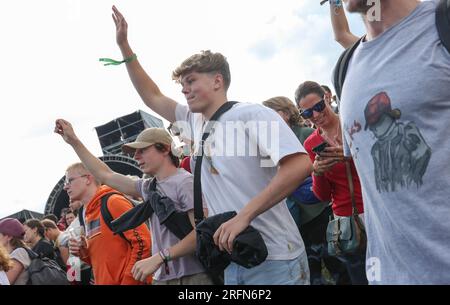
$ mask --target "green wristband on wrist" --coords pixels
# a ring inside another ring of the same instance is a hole
[[[105,58],[100,58],[99,61],[102,62],[107,62],[103,65],[105,66],[112,65],[119,65],[123,63],[128,63],[138,58],[136,54],[133,54],[133,55],[121,61],[113,60],[115,59]]]

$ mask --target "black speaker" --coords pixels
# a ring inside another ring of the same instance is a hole
[[[141,110],[132,113],[115,119],[103,125],[95,127],[102,150],[104,155],[113,155],[122,154],[121,146],[126,143],[132,142],[136,139],[137,135],[145,129],[151,127],[164,127],[162,120]]]

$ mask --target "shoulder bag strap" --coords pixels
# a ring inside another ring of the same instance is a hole
[[[438,5],[436,9],[436,25],[440,39],[447,50],[450,54],[450,0],[441,0]]]
[[[209,136],[213,126],[220,116],[226,112],[234,106],[238,102],[227,102],[220,107],[214,114],[208,122],[204,130],[201,141],[199,145],[198,155],[195,156],[194,183],[194,217],[196,225],[204,219],[201,183],[201,168],[204,151],[204,143]]]
[[[352,213],[354,216],[358,216],[359,214],[357,209],[355,197],[354,192],[354,186],[352,177],[350,161],[345,161],[346,171],[349,188],[351,198],[352,206]]]

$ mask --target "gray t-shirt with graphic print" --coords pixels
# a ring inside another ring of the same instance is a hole
[[[180,211],[186,211],[193,210],[193,176],[183,169],[178,169],[177,173],[162,180],[157,180],[157,191],[171,199],[175,204],[175,208]],[[155,280],[164,281],[204,272],[204,268],[194,254],[178,258],[169,262],[169,274],[165,273],[164,264],[155,272],[154,276]],[[164,249],[169,248],[179,242],[179,239],[172,233],[168,229],[165,225],[161,225],[157,217],[154,213],[150,219],[152,246],[152,253],[155,254]],[[136,188],[144,200],[148,200],[149,186],[152,179],[141,179],[136,181]]]
[[[368,241],[367,263],[366,268],[370,284],[450,284],[450,206],[448,202],[450,195],[450,56],[440,41],[435,24],[436,1],[424,1],[412,13],[372,41],[364,42],[357,48],[351,60],[343,89],[340,109],[342,121],[346,155],[353,155],[362,186]]]

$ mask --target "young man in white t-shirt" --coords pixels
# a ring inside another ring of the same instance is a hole
[[[260,231],[268,249],[268,260],[250,270],[232,263],[225,271],[225,284],[309,284],[309,272],[303,242],[284,200],[311,172],[311,164],[301,144],[290,129],[274,111],[260,105],[240,103],[235,105],[219,119],[215,127],[215,132],[209,137],[205,146],[205,154],[201,175],[203,195],[208,205],[209,214],[213,215],[232,210],[237,211],[237,216],[222,224],[214,235],[214,240],[221,250],[231,252],[232,244],[236,236],[250,224]],[[133,84],[147,106],[160,115],[183,129],[183,136],[192,139],[197,153],[204,125],[222,105],[228,101],[227,92],[231,80],[228,63],[223,55],[207,51],[191,56],[173,73],[173,78],[181,84],[188,106],[183,106],[162,94],[157,86],[140,65],[127,41],[127,24],[121,13],[113,6],[113,18],[116,25],[116,40],[127,63],[126,65]],[[237,133],[237,147],[234,141],[229,136]]]

